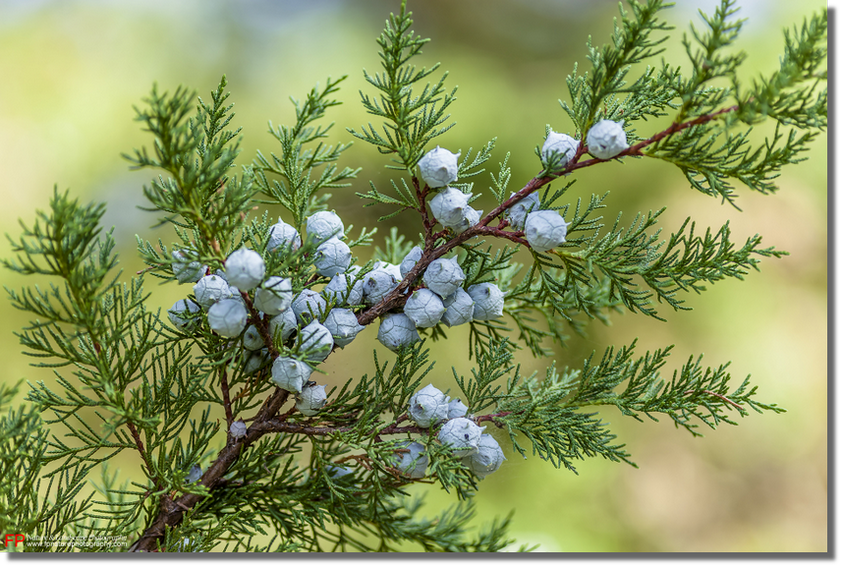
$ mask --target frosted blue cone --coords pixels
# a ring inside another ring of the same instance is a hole
[[[587,139],[588,152],[595,157],[602,159],[609,159],[614,157],[629,147],[627,141],[626,133],[623,128],[623,121],[617,122],[609,120],[602,120],[592,126],[587,135]]]
[[[182,299],[175,302],[173,306],[168,311],[168,317],[172,324],[179,330],[183,332],[188,332],[192,330],[198,325],[199,321],[190,316],[201,311],[200,305],[188,299]]]
[[[271,359],[269,355],[268,349],[264,348],[257,351],[248,351],[244,352],[243,374],[248,376],[253,374],[265,366]]]
[[[265,264],[260,254],[253,250],[242,248],[229,255],[225,262],[225,274],[228,281],[229,285],[234,286],[243,291],[249,291],[261,283],[265,275]]]
[[[455,292],[461,285],[466,276],[455,258],[439,258],[430,263],[424,273],[423,280],[427,287],[441,297],[446,298]]]
[[[404,440],[395,445],[397,450],[393,459],[394,466],[403,473],[414,479],[424,478],[429,462],[429,458],[426,453],[426,448],[420,443],[408,440]]]
[[[230,287],[226,280],[217,275],[209,275],[201,278],[193,287],[193,291],[197,303],[205,309],[209,309],[213,304],[223,299],[230,299],[234,297]]]
[[[228,338],[237,337],[242,333],[246,326],[248,315],[247,311],[243,303],[235,299],[224,299],[212,305],[208,311],[207,316],[208,323],[211,329],[221,336]]]
[[[448,404],[448,410],[447,419],[452,419],[460,417],[465,417],[469,408],[459,399],[453,399]]]
[[[544,252],[554,248],[562,244],[566,241],[567,229],[568,224],[564,220],[562,216],[555,210],[539,210],[541,211],[532,212],[527,215],[525,227],[525,234],[527,241],[534,250],[538,252]]]
[[[193,261],[187,262],[188,256],[184,251],[172,251],[172,258],[177,261],[172,264],[173,271],[176,278],[180,284],[192,282],[196,282],[204,276],[208,266],[203,266],[197,261]]]
[[[397,282],[401,281],[403,277],[400,271],[400,266],[392,263],[381,261],[376,261],[373,266],[373,270],[384,270],[391,275]]]
[[[428,289],[421,288],[415,291],[408,299],[404,307],[404,313],[415,323],[416,327],[432,327],[439,323],[445,311],[445,307],[440,297],[436,294]]]
[[[513,229],[518,230],[523,230],[529,212],[540,210],[540,201],[537,192],[533,192],[511,206],[506,214],[506,218]],[[516,194],[511,193],[510,198]]]
[[[265,313],[271,316],[275,316],[286,310],[290,307],[293,297],[292,284],[291,279],[272,276],[265,281],[255,292],[253,304],[256,309]]]
[[[314,258],[314,265],[318,274],[327,277],[332,277],[339,273],[345,272],[350,266],[352,255],[349,246],[337,238],[330,238],[317,247]]]
[[[467,456],[462,458],[462,463],[466,466],[479,478],[483,478],[499,469],[505,459],[503,452],[498,442],[490,434],[482,434],[478,444],[476,452]]]
[[[259,350],[265,346],[263,339],[258,330],[254,325],[249,325],[243,335],[243,347],[248,350],[253,351]]]
[[[402,313],[390,313],[383,316],[378,331],[377,339],[385,346],[394,352],[403,346],[408,346],[421,340],[413,322],[409,317]]]
[[[303,324],[307,323],[315,318],[320,318],[322,314],[326,311],[327,304],[325,300],[319,293],[309,289],[305,289],[292,301],[291,308],[299,322]]]
[[[443,301],[445,311],[442,317],[441,321],[451,327],[467,323],[473,320],[474,306],[474,299],[461,287]]]
[[[373,305],[381,301],[387,295],[396,288],[399,282],[392,273],[383,268],[377,268],[365,275],[363,279],[363,301],[368,305]]]
[[[284,222],[279,218],[278,222],[269,228],[269,235],[266,250],[270,252],[282,247],[290,247],[294,251],[300,248],[302,241],[298,231],[292,226]]]
[[[488,320],[498,318],[502,316],[504,307],[504,294],[495,284],[489,283],[483,283],[469,286],[467,292],[474,301],[473,316],[473,320]]]
[[[411,419],[420,427],[428,428],[448,419],[449,403],[449,398],[438,389],[431,384],[429,384],[414,394],[409,400],[407,412]]]
[[[351,309],[335,308],[330,311],[323,324],[330,332],[334,340],[335,345],[339,347],[344,347],[351,343],[359,332],[361,332],[365,327],[359,324],[356,316]]]
[[[314,239],[318,243],[322,243],[332,238],[344,239],[344,224],[336,213],[332,211],[319,211],[307,218],[306,225],[307,236]]]
[[[339,273],[335,275],[322,291],[322,295],[326,300],[335,302],[336,305],[340,305],[355,306],[363,303],[363,290],[364,278],[359,276],[360,266],[354,266],[344,273]]]
[[[292,309],[288,309],[269,320],[269,326],[270,333],[274,339],[280,338],[281,342],[284,342],[296,331],[298,323],[297,319]]]
[[[445,446],[452,447],[454,456],[463,457],[467,456],[477,451],[481,435],[485,427],[480,427],[469,419],[461,417],[448,420],[439,430],[438,437],[439,441]]]
[[[312,372],[309,366],[304,362],[288,357],[277,357],[273,363],[272,370],[272,380],[275,385],[284,390],[297,394],[301,392],[308,381]]]
[[[313,382],[308,382],[303,388],[301,393],[296,398],[295,408],[304,415],[309,417],[317,415],[326,402],[326,389],[325,385],[311,385]]]
[[[404,258],[399,267],[402,278],[406,277],[406,274],[409,273],[419,260],[421,259],[423,251],[419,246],[414,246]]]
[[[241,438],[245,436],[247,432],[247,427],[245,423],[241,420],[237,420],[230,425],[229,432],[233,438],[237,439]]]
[[[452,187],[446,187],[430,200],[430,209],[435,219],[443,226],[449,228],[453,228],[459,226],[465,218],[465,212],[468,206],[470,195],[464,193],[460,190]]]
[[[314,320],[306,326],[302,328],[298,339],[300,346],[300,352],[304,354],[305,360],[316,363],[324,361],[330,353],[334,346],[333,338],[330,331],[318,321]]]
[[[419,171],[421,177],[428,186],[432,188],[444,187],[457,180],[458,170],[458,159],[461,154],[455,154],[447,150],[437,146],[422,157],[417,164]]]
[[[564,166],[574,157],[578,149],[579,141],[566,134],[558,133],[551,131],[548,135],[542,147],[542,156],[545,162],[548,161],[550,156],[554,153],[560,154],[559,166]]]
[[[458,225],[450,227],[458,234],[460,234],[469,228],[477,225],[483,213],[483,210],[476,210],[469,206],[465,206],[464,217]]]

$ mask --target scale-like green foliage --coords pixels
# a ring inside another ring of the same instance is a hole
[[[281,126],[276,128],[270,123],[270,133],[281,145],[281,157],[271,153],[271,161],[258,151],[255,166],[258,187],[269,199],[256,202],[280,204],[292,213],[294,226],[300,231],[306,217],[316,211],[323,210],[330,195],[315,195],[322,189],[347,187],[346,180],[355,178],[359,171],[348,168],[338,169],[335,163],[350,144],[325,145],[320,141],[326,137],[333,124],[326,126],[315,126],[311,124],[324,117],[326,110],[341,103],[328,97],[339,90],[338,84],[346,78],[344,76],[334,82],[328,77],[325,89],[313,88],[307,95],[303,103],[292,98],[296,113],[296,122],[294,127]],[[322,168],[316,179],[310,179],[317,168]],[[278,177],[270,182],[266,172]],[[304,147],[318,141],[315,148]]]
[[[430,40],[417,37],[411,27],[412,21],[404,0],[398,15],[392,14],[377,42],[381,49],[380,54],[383,72],[372,75],[364,71],[364,78],[380,93],[375,97],[361,93],[362,103],[367,112],[384,120],[382,132],[370,123],[359,131],[348,129],[354,136],[372,144],[383,154],[397,154],[394,160],[401,167],[389,166],[398,169],[411,169],[422,156],[430,141],[448,131],[454,124],[444,125],[451,116],[445,112],[455,99],[455,88],[447,94],[444,84],[447,72],[434,84],[427,83],[420,91],[413,91],[413,87],[420,84],[438,69],[439,64],[419,70],[408,62],[422,51],[422,47]]]
[[[603,418],[604,409],[635,419],[666,417],[695,436],[701,423],[713,428],[754,412],[784,410],[758,400],[748,377],[734,388],[727,363],[706,368],[695,355],[665,378],[670,346],[636,356],[634,342],[525,376],[515,356],[557,357],[571,332],[585,335],[591,322],[627,312],[663,319],[656,304],[687,311],[687,295],[727,278],[742,279],[764,259],[786,254],[763,246],[759,235],[736,244],[727,225],[700,229],[690,217],[672,234],[661,235],[658,208],[603,223],[608,193],[571,202],[567,195],[575,180],[558,179],[609,160],[588,157],[584,141],[566,162],[558,152],[536,161],[532,180],[515,180],[507,153],[485,177],[496,140],[461,154],[454,186],[476,200],[487,185],[497,205],[464,227],[442,227],[432,215],[429,201],[437,194],[415,171],[420,158],[447,129],[454,92],[426,81],[439,67],[418,70],[412,63],[428,40],[416,36],[404,1],[378,40],[383,72],[364,75],[375,94],[362,93],[362,107],[384,124],[349,131],[389,157],[403,176],[358,196],[390,208],[381,223],[405,211],[401,228],[392,226],[370,258],[353,258],[362,277],[378,266],[394,272],[415,244],[422,251],[394,289],[350,307],[362,327],[403,308],[411,294],[425,286],[425,270],[434,260],[455,258],[466,276],[461,288],[494,283],[504,296],[503,317],[472,320],[465,350],[473,364],[469,374],[438,375],[425,341],[372,352],[372,372],[348,378],[327,393],[327,404],[310,415],[272,381],[274,360],[284,356],[307,362],[317,383],[321,374],[315,348],[303,341],[304,316],[287,333],[259,310],[255,290],[226,288],[246,312],[245,330],[228,337],[213,329],[204,310],[172,317],[151,304],[142,276],[121,283],[112,234],[101,230],[104,204],[81,205],[58,190],[32,226],[23,223],[5,268],[49,281],[8,291],[10,301],[32,319],[18,334],[24,353],[55,372],[54,382],[31,384],[22,407],[11,409],[16,389],[0,386],[0,478],[0,528],[9,533],[36,531],[46,537],[133,533],[129,550],[183,551],[497,551],[508,545],[508,517],[473,532],[473,499],[483,480],[437,436],[443,423],[426,424],[409,410],[414,394],[433,381],[468,406],[468,417],[523,457],[529,454],[575,472],[577,462],[591,456],[638,466]],[[736,182],[768,195],[781,168],[801,160],[808,145],[827,124],[826,11],[788,32],[779,70],[749,83],[740,75],[745,55],[735,50],[742,25],[733,0],[724,0],[683,42],[690,65],[656,60],[666,39],[665,1],[630,2],[621,12],[608,45],[587,45],[588,72],[567,77],[570,101],[562,104],[582,141],[598,120],[622,121],[629,146],[610,159],[653,157],[676,165],[696,190],[734,202]],[[329,209],[329,190],[346,188],[361,170],[339,165],[349,144],[330,140],[332,124],[323,125],[343,77],[294,100],[295,123],[269,128],[281,151],[261,154],[234,176],[240,145],[224,77],[207,104],[182,87],[169,94],[154,89],[137,116],[154,138],[153,145],[126,156],[134,167],[164,170],[144,191],[152,210],[173,227],[175,243],[137,241],[146,272],[166,282],[189,280],[184,300],[199,300],[192,284],[205,275],[224,274],[231,251],[248,247],[261,258],[266,276],[289,278],[293,293],[320,292],[332,279],[318,272],[319,242],[306,232],[308,216]],[[567,221],[565,241],[539,252],[510,218],[512,208],[531,194]],[[437,484],[460,500],[454,506],[427,518],[407,488],[416,483]],[[255,205],[280,205],[303,241],[270,248],[274,219]],[[425,474],[411,476],[398,464],[407,440],[424,444]],[[140,460],[122,484],[110,460],[127,452]],[[374,240],[364,227],[355,240],[347,223],[342,234],[355,256]],[[311,314],[321,323],[351,295],[348,290]],[[770,119],[775,133],[758,146],[750,127]],[[446,338],[450,330],[442,322],[418,331],[424,339]],[[123,551],[88,538],[74,549],[88,551]],[[648,118],[672,116],[672,124],[654,132]]]

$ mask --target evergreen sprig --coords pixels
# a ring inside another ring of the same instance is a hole
[[[326,126],[315,126],[311,124],[323,118],[328,109],[342,103],[329,97],[339,90],[339,85],[346,77],[335,80],[327,79],[325,89],[314,87],[302,102],[292,98],[296,113],[296,124],[291,127],[283,126],[275,127],[270,123],[270,133],[281,145],[281,157],[271,153],[271,160],[258,151],[254,166],[257,185],[269,199],[255,202],[280,204],[292,213],[295,227],[300,230],[306,217],[317,211],[325,209],[325,204],[330,195],[316,196],[317,192],[323,189],[348,187],[347,180],[355,178],[360,170],[346,167],[339,170],[335,163],[351,144],[325,145],[321,140],[327,137],[333,123]],[[267,172],[276,176],[270,183]],[[315,149],[306,145],[317,142]],[[310,177],[318,172],[316,180]]]
[[[785,42],[784,55],[780,58],[780,69],[769,77],[753,80],[750,88],[740,94],[735,82],[740,118],[748,123],[759,121],[768,116],[783,125],[792,125],[802,129],[813,128],[823,130],[827,127],[828,106],[827,89],[821,86],[827,82],[827,11],[823,10],[798,26],[784,32]]]
[[[144,189],[150,208],[173,227],[175,244],[138,239],[138,253],[148,268],[122,283],[112,235],[101,228],[105,205],[84,205],[55,190],[48,209],[11,244],[13,257],[2,265],[22,275],[47,279],[47,285],[7,289],[11,303],[32,319],[18,334],[24,353],[55,372],[54,382],[31,384],[23,406],[8,411],[17,389],[0,387],[0,476],[13,480],[0,486],[0,526],[52,536],[134,532],[129,551],[393,551],[408,545],[427,551],[498,551],[508,545],[509,516],[473,533],[474,496],[482,487],[483,470],[443,440],[457,385],[468,421],[510,441],[512,450],[576,472],[577,461],[595,456],[636,466],[603,417],[607,408],[637,420],[667,417],[693,435],[755,412],[783,412],[776,404],[761,402],[748,378],[734,388],[727,363],[706,368],[698,355],[663,378],[671,346],[636,356],[636,342],[525,377],[515,356],[555,357],[571,332],[585,334],[593,318],[606,323],[624,310],[662,319],[655,302],[686,311],[686,295],[728,278],[742,279],[764,259],[783,256],[755,235],[740,245],[732,240],[730,225],[699,230],[690,217],[676,231],[663,236],[657,224],[663,208],[603,223],[608,193],[571,202],[568,193],[576,178],[559,183],[559,177],[625,157],[651,157],[677,165],[696,190],[735,203],[735,181],[768,195],[782,167],[801,161],[808,146],[826,125],[826,11],[786,33],[781,68],[745,87],[740,73],[746,55],[735,50],[742,26],[734,0],[721,0],[719,8],[683,40],[690,71],[664,61],[654,64],[672,27],[660,19],[667,2],[629,0],[607,46],[587,45],[588,72],[567,77],[571,103],[563,103],[579,138],[574,154],[541,155],[533,178],[517,186],[507,153],[487,182],[497,205],[463,226],[441,223],[430,204],[440,189],[413,169],[434,140],[447,130],[453,96],[440,81],[422,86],[439,66],[417,70],[414,61],[428,41],[416,35],[404,1],[378,39],[383,72],[363,75],[377,95],[361,94],[363,109],[385,122],[348,132],[369,143],[410,175],[391,181],[392,190],[356,194],[391,208],[380,222],[406,211],[418,221],[408,233],[392,226],[370,259],[338,273],[362,279],[367,292],[350,306],[355,281],[320,306],[270,315],[258,291],[270,276],[288,280],[293,296],[321,291],[337,279],[318,265],[326,246],[313,233],[279,244],[267,211],[252,217],[256,205],[281,205],[299,234],[312,214],[329,209],[329,190],[347,186],[361,170],[336,165],[350,144],[331,140],[333,123],[323,124],[344,76],[294,102],[295,124],[269,127],[281,151],[258,156],[233,176],[240,150],[224,76],[207,104],[184,87],[160,95],[156,86],[137,117],[154,138],[153,145],[126,156],[135,168],[151,167],[165,172]],[[427,341],[448,337],[444,322],[418,330],[419,336],[397,346],[382,339],[394,353],[372,352],[372,372],[350,377],[326,393],[326,404],[316,411],[275,369],[290,360],[306,365],[315,386],[324,357],[344,355],[308,342],[305,329],[346,308],[364,329],[385,316],[409,311],[407,302],[417,291],[432,293],[427,268],[439,259],[455,260],[466,277],[458,284],[474,303],[466,349],[473,368],[465,376],[452,369],[452,387],[441,393],[449,415],[424,424],[415,396],[427,382],[440,378]],[[144,289],[143,273],[191,285],[204,276],[226,284],[228,306],[242,324],[238,333],[212,322],[207,305],[189,315],[183,306],[199,300],[199,287],[186,291],[183,305],[162,315]],[[495,140],[454,157],[456,195],[475,205]],[[541,212],[564,218],[565,237],[552,248],[537,245],[528,225],[515,220],[513,207],[537,196]],[[587,157],[590,129],[601,120],[619,122],[628,143],[610,158]],[[460,502],[428,519],[408,489],[416,483],[438,484]],[[232,251],[246,248],[265,274],[258,284],[230,286]],[[128,451],[140,460],[129,481],[119,484],[110,460]],[[489,283],[503,298],[503,313],[483,313],[475,306]],[[412,474],[402,461],[408,442],[423,444],[423,474]],[[356,240],[345,225],[331,245],[347,239],[350,250],[371,243],[374,232],[363,228]],[[769,118],[775,123],[775,132],[759,146],[749,128]],[[649,118],[673,116],[664,130],[643,134]],[[392,286],[382,294],[364,279],[375,272]],[[117,551],[94,540],[76,545],[79,551]],[[401,268],[415,242],[420,251]]]
[[[144,187],[144,194],[153,206],[149,210],[167,213],[161,222],[170,222],[185,231],[196,231],[198,238],[181,237],[185,245],[190,243],[201,258],[210,258],[222,261],[229,250],[242,217],[250,210],[250,202],[256,191],[251,171],[246,169],[240,177],[230,177],[229,172],[239,154],[238,130],[224,130],[233,118],[232,105],[225,106],[227,79],[223,76],[217,88],[212,94],[213,105],[209,105],[200,99],[195,116],[191,116],[195,94],[179,86],[172,95],[168,93],[159,94],[156,84],[147,100],[148,110],[136,109],[137,117],[155,137],[154,156],[145,148],[123,156],[137,168],[152,167],[161,169],[170,174],[170,178],[153,180],[151,186]]]
[[[367,112],[384,120],[383,134],[371,123],[356,130],[347,130],[354,136],[372,144],[383,154],[397,154],[394,161],[401,166],[388,166],[392,168],[410,170],[418,162],[430,141],[448,131],[454,124],[445,125],[451,114],[444,114],[455,99],[455,88],[448,94],[444,87],[447,72],[434,84],[427,83],[420,92],[412,90],[414,86],[421,83],[438,69],[438,63],[429,68],[416,69],[409,61],[420,53],[423,47],[429,40],[418,37],[411,28],[412,23],[411,12],[407,12],[405,0],[398,15],[391,14],[383,32],[377,40],[383,72],[372,75],[364,71],[364,78],[380,93],[376,98],[360,92],[363,107]]]
[[[773,180],[778,177],[783,166],[801,161],[801,155],[818,134],[814,130],[799,134],[794,128],[784,137],[778,124],[771,139],[766,139],[762,147],[754,148],[750,146],[749,131],[732,133],[726,132],[713,125],[706,124],[690,128],[655,145],[646,154],[673,163],[680,169],[693,188],[707,195],[718,196],[736,207],[733,180],[738,180],[751,189],[766,194],[778,190]]]
[[[746,56],[745,52],[728,53],[727,48],[731,47],[737,39],[745,20],[732,18],[738,11],[735,0],[723,0],[714,12],[713,16],[709,16],[700,11],[701,16],[707,28],[701,31],[691,24],[690,33],[692,40],[685,34],[681,40],[692,66],[692,74],[682,83],[678,89],[682,96],[682,105],[677,117],[677,121],[683,121],[689,116],[696,116],[715,111],[727,101],[729,90],[725,88],[706,86],[715,79],[721,78],[734,79],[736,71],[745,60]]]
[[[631,16],[620,3],[620,22],[615,21],[611,43],[598,48],[588,41],[588,59],[592,65],[590,73],[580,76],[576,75],[577,67],[567,81],[573,106],[560,102],[575,124],[579,135],[586,133],[602,114],[608,114],[604,109],[604,102],[609,99],[613,105],[613,98],[619,93],[628,93],[632,116],[636,117],[645,114],[658,115],[674,96],[669,79],[671,75],[667,68],[662,71],[657,82],[653,81],[650,69],[630,87],[626,87],[626,78],[633,65],[653,58],[665,50],[660,46],[668,36],[653,37],[653,33],[667,31],[673,28],[658,18],[659,13],[673,5],[659,0],[650,0],[644,4],[630,0]]]

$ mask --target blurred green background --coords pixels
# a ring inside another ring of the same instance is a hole
[[[718,284],[703,295],[687,298],[693,312],[662,312],[668,324],[632,314],[614,317],[613,326],[591,325],[588,336],[557,350],[558,364],[578,367],[589,352],[639,339],[638,353],[675,343],[670,373],[692,354],[703,353],[709,366],[729,361],[735,383],[751,373],[761,400],[781,404],[789,413],[756,415],[696,439],[666,422],[641,424],[608,411],[606,418],[641,468],[599,460],[582,461],[577,476],[535,458],[523,460],[504,445],[509,461],[480,485],[478,523],[515,510],[511,535],[544,551],[825,551],[827,547],[827,184],[826,137],[821,135],[805,163],[783,171],[778,195],[763,197],[740,187],[742,213],[691,190],[674,167],[637,160],[582,171],[571,199],[611,190],[606,220],[668,206],[661,226],[673,231],[691,214],[701,228],[730,221],[736,243],[759,232],[767,245],[790,251],[790,257],[762,262],[762,273]],[[301,97],[318,81],[349,74],[338,97],[346,102],[328,116],[337,123],[334,140],[350,141],[346,128],[369,122],[358,103],[363,67],[373,72],[379,65],[374,40],[398,0],[249,0],[244,2],[136,0],[3,0],[0,4],[0,180],[2,232],[17,236],[19,218],[30,224],[35,210],[46,208],[54,183],[85,200],[107,201],[106,227],[114,224],[126,275],[138,270],[134,234],[172,241],[168,232],[150,230],[156,217],[137,209],[152,171],[131,172],[119,154],[151,142],[134,121],[133,108],[156,82],[166,90],[185,83],[206,98],[225,73],[244,138],[240,163],[248,163],[258,150],[275,151],[266,123],[289,123],[294,115],[288,97]],[[427,66],[441,60],[450,86],[460,86],[451,112],[458,125],[439,141],[452,150],[481,146],[494,135],[499,139],[490,170],[511,150],[512,188],[519,187],[540,169],[532,148],[541,143],[546,123],[563,132],[572,128],[557,101],[568,97],[564,81],[576,60],[583,63],[588,33],[598,45],[609,40],[616,1],[531,0],[415,0],[416,32],[432,39],[420,60]],[[818,0],[741,3],[748,21],[740,45],[749,55],[745,76],[773,70],[783,46],[782,28],[827,5]],[[357,143],[340,164],[364,167],[354,187],[335,193],[332,205],[348,225],[373,227],[382,210],[361,207],[353,191],[364,191],[369,179],[386,188],[386,162],[373,148]],[[51,380],[51,373],[28,366],[13,334],[27,319],[5,300],[0,301],[2,380]],[[331,384],[370,370],[375,331],[370,330],[351,348],[333,355],[326,368]],[[448,366],[467,374],[465,335],[453,331],[454,340],[434,345],[436,385],[456,391]],[[686,64],[678,39],[690,20],[699,25],[698,7],[713,12],[715,0],[680,0],[667,16],[677,28],[666,55],[672,63]],[[167,307],[190,290],[148,282],[153,304]],[[429,496],[429,513],[456,500],[436,488]],[[394,220],[410,238],[421,229],[408,214]],[[3,269],[0,283],[18,289],[25,280]],[[137,460],[130,454],[120,463],[126,476],[137,475]],[[527,371],[544,369],[548,361],[534,361],[520,356]],[[639,135],[657,132],[658,123],[639,123]],[[473,192],[483,191],[491,181],[485,176]],[[3,238],[0,254],[8,258],[10,246]]]

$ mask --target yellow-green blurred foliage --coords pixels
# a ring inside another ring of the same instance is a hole
[[[572,198],[611,190],[606,218],[669,206],[661,225],[671,231],[691,214],[702,228],[730,221],[736,242],[759,232],[767,245],[790,251],[790,257],[762,262],[762,272],[719,284],[700,296],[687,297],[693,312],[674,313],[662,308],[668,324],[629,314],[615,317],[612,327],[593,324],[586,339],[571,339],[568,349],[557,349],[559,364],[578,367],[590,351],[639,339],[638,352],[675,343],[671,372],[693,354],[704,353],[708,365],[730,361],[735,383],[751,373],[763,401],[780,403],[789,413],[752,416],[696,439],[666,422],[641,424],[608,412],[606,418],[641,468],[599,460],[581,462],[578,476],[535,458],[523,460],[504,442],[508,463],[482,482],[476,500],[482,521],[515,509],[513,535],[546,551],[822,551],[827,549],[827,464],[826,137],[821,136],[806,163],[783,170],[779,194],[765,197],[740,190],[742,213],[689,189],[678,171],[665,164],[631,160],[582,171]],[[249,163],[258,148],[275,152],[266,122],[289,123],[293,115],[288,96],[299,97],[328,76],[350,75],[339,96],[346,103],[332,112],[337,140],[351,140],[345,129],[369,122],[357,101],[364,67],[373,72],[379,65],[374,39],[398,0],[199,1],[6,0],[0,4],[0,183],[2,232],[18,235],[17,218],[31,223],[36,208],[45,209],[54,183],[83,199],[108,202],[107,226],[115,225],[125,277],[140,268],[134,252],[134,235],[172,240],[168,232],[149,229],[156,217],[137,209],[151,171],[130,172],[120,154],[151,141],[133,120],[133,109],[156,81],[165,90],[185,83],[205,97],[226,73],[244,139],[241,163]],[[617,2],[605,0],[417,0],[411,4],[419,34],[432,38],[421,59],[426,66],[440,61],[459,93],[451,112],[458,125],[439,141],[452,150],[478,147],[496,135],[498,142],[492,168],[511,150],[512,188],[519,187],[540,169],[532,148],[541,143],[546,123],[563,132],[571,126],[556,100],[568,98],[564,80],[576,59],[583,64],[588,33],[598,45],[608,41]],[[771,71],[783,46],[781,28],[826,5],[818,0],[743,2],[748,19],[741,45],[749,54],[745,75]],[[366,190],[368,179],[387,187],[386,161],[372,148],[357,143],[340,165],[364,166],[359,180],[349,190],[336,191],[332,205],[348,224],[373,227],[382,210],[363,208],[353,192]],[[13,334],[27,319],[0,300],[2,380],[51,380],[51,372],[28,366]],[[331,385],[370,370],[375,331],[369,330],[351,347],[332,356],[326,368]],[[456,331],[449,342],[434,344],[435,384],[458,395],[449,367],[468,373],[464,333]],[[678,39],[689,21],[701,24],[695,8],[713,11],[716,0],[681,0],[668,14],[677,29],[665,55],[673,63],[685,63]],[[149,281],[153,304],[166,308],[190,290]],[[407,213],[394,220],[410,238],[422,229]],[[123,477],[139,476],[135,455],[120,459]],[[456,499],[436,489],[430,496],[430,512]],[[4,270],[0,281],[13,289],[25,280]],[[546,363],[521,356],[526,372],[544,369]],[[657,123],[640,123],[638,134],[654,133]],[[10,247],[4,238],[0,253],[8,258]]]

